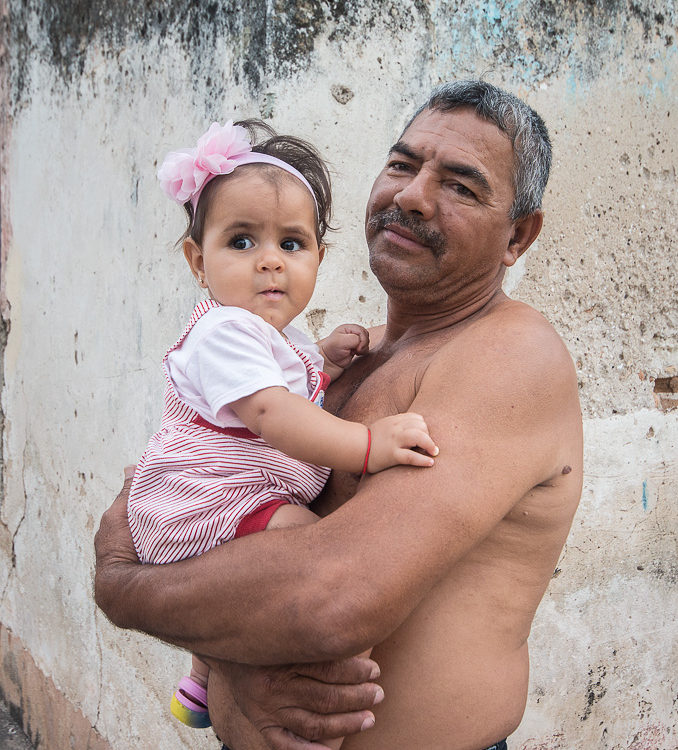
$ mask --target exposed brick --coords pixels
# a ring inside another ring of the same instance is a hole
[[[0,696],[7,704],[13,717],[18,721],[37,750],[111,750],[111,746],[91,725],[88,718],[60,692],[51,679],[41,671],[21,642],[9,629],[0,624]]]

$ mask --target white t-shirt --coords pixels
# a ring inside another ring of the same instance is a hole
[[[205,419],[219,427],[244,427],[243,423],[229,407],[230,403],[268,387],[280,386],[306,398],[310,398],[307,370],[300,357],[276,329],[257,315],[238,307],[220,306],[207,311],[193,326],[180,345],[169,353],[165,361],[166,372],[178,396]],[[323,369],[323,359],[317,346],[301,332],[289,325],[283,332],[294,347],[309,358],[318,371]]]

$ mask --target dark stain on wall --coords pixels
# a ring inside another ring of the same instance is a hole
[[[594,669],[589,669],[588,676],[588,682],[586,690],[586,704],[583,712],[580,716],[580,721],[586,721],[590,716],[593,710],[594,705],[604,697],[607,692],[607,688],[605,684],[605,679],[607,675],[606,666],[600,665],[594,673]]]
[[[29,88],[28,69],[31,56],[38,55],[55,69],[63,81],[68,83],[85,72],[86,53],[91,45],[97,44],[105,57],[114,57],[133,41],[143,41],[154,37],[180,44],[190,61],[196,75],[203,75],[205,59],[219,60],[227,44],[235,54],[238,64],[233,73],[237,83],[244,82],[253,94],[259,90],[266,74],[285,75],[304,67],[313,50],[315,38],[335,16],[342,17],[344,3],[324,3],[319,0],[275,0],[271,9],[268,0],[215,0],[199,3],[192,0],[110,0],[10,0],[10,22],[13,65],[11,72],[14,100],[19,101]]]
[[[496,10],[465,0],[415,0],[407,6],[398,0],[188,0],[9,0],[11,94],[15,106],[30,96],[29,62],[37,57],[50,63],[66,86],[85,72],[87,50],[95,44],[104,57],[117,57],[132,42],[155,39],[183,47],[195,76],[206,77],[207,61],[214,60],[214,73],[203,81],[211,95],[222,93],[218,79],[225,49],[233,52],[230,80],[245,85],[250,94],[259,94],[272,79],[292,75],[308,66],[318,36],[325,33],[336,44],[347,38],[365,39],[373,31],[379,29],[385,44],[407,40],[422,47],[422,65],[441,54],[450,56],[453,77],[455,59],[478,65],[479,72],[499,66],[523,71],[534,82],[557,71],[565,61],[571,62],[574,37],[587,42],[580,47],[585,58],[576,62],[575,68],[586,74],[600,69],[600,53],[608,54],[633,25],[641,27],[645,40],[673,45],[674,22],[672,5],[660,11],[652,0],[533,0],[523,3],[496,3]],[[146,60],[149,67],[162,60]]]

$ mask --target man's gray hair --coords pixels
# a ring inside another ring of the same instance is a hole
[[[403,132],[407,130],[417,116],[426,110],[447,112],[464,107],[473,108],[478,116],[493,123],[511,139],[514,153],[514,180],[515,198],[510,211],[510,219],[515,220],[528,215],[541,208],[542,199],[549,175],[552,156],[551,145],[547,129],[541,117],[524,102],[512,94],[482,80],[462,80],[443,84],[434,89],[425,104],[420,107],[408,123]]]

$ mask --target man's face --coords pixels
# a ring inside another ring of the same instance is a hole
[[[426,110],[418,116],[390,151],[386,165],[375,181],[367,206],[366,231],[372,270],[390,295],[415,294],[421,299],[445,299],[462,288],[473,294],[481,294],[502,279],[505,265],[512,263],[509,247],[514,235],[514,222],[508,217],[514,198],[513,175],[513,149],[509,138],[493,124],[479,117],[469,108],[448,112]]]

